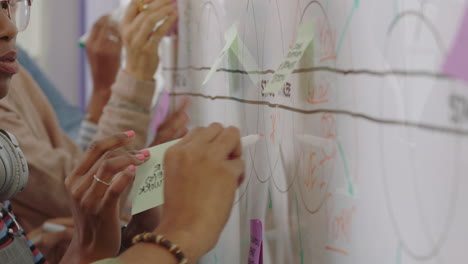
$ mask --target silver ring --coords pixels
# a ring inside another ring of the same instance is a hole
[[[141,12],[145,11],[149,9],[149,4],[142,4],[144,5],[140,5],[139,10]]]
[[[118,43],[120,39],[118,37],[114,35],[110,34],[108,37],[109,40],[114,42],[117,43]]]
[[[103,184],[107,186],[110,186],[111,184],[100,179],[94,174],[93,177],[96,181]]]

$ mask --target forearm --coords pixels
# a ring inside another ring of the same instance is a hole
[[[93,93],[90,99],[90,102],[88,106],[87,113],[86,117],[88,121],[93,123],[97,125],[99,121],[101,116],[102,116],[103,110],[105,106],[108,102],[111,95],[110,88],[110,87],[105,88],[101,88],[97,87],[100,85],[96,84],[95,83]]]

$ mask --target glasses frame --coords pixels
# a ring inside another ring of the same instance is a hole
[[[29,10],[28,11],[28,21],[26,25],[23,29],[19,29],[18,27],[18,31],[21,32],[25,30],[28,26],[30,22],[30,10],[32,5],[32,1],[34,0],[27,0]],[[0,3],[4,2],[8,2],[8,17],[12,22],[13,20],[12,18],[11,5],[12,7],[11,2],[15,0],[0,0]]]

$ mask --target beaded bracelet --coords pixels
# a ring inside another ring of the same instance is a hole
[[[170,253],[174,255],[179,262],[179,264],[187,264],[188,260],[177,245],[173,243],[161,235],[157,235],[152,233],[144,233],[137,235],[132,240],[133,244],[139,243],[140,242],[149,243],[153,243],[163,247],[163,248],[168,249]]]

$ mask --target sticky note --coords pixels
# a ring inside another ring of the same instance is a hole
[[[226,55],[228,51],[232,51],[242,65],[245,71],[250,72],[254,71],[258,71],[259,68],[257,63],[251,53],[247,47],[241,39],[238,34],[237,23],[234,23],[226,33],[225,36],[226,45],[218,56],[215,62],[211,68],[203,83],[204,86],[212,77],[218,68],[222,60]],[[257,84],[260,80],[258,75],[248,74],[253,83]]]
[[[263,264],[263,235],[262,222],[259,220],[251,220],[250,225],[250,247],[248,255],[248,264]]]
[[[309,21],[299,25],[296,42],[293,46],[289,51],[286,57],[277,70],[270,81],[267,85],[264,91],[266,93],[274,93],[282,89],[286,83],[289,77],[296,68],[300,60],[303,56],[306,50],[311,44],[314,37],[314,25],[313,21]]]
[[[454,41],[453,46],[443,66],[442,71],[446,74],[451,76],[462,80],[468,82],[468,19],[468,4],[465,10],[465,14],[460,26],[460,29],[457,36]]]
[[[133,197],[132,208],[132,215],[139,213],[158,206],[164,204],[164,168],[163,163],[166,150],[180,141],[180,139],[150,148],[149,150],[151,154],[150,160],[137,167],[135,180],[132,188],[131,195]]]
[[[226,43],[224,47],[218,56],[211,68],[204,81],[203,80],[203,85],[204,85],[211,79],[213,75],[216,71],[223,59],[232,46],[237,37],[237,24],[233,24],[228,30],[225,34],[224,38],[225,38]]]
[[[159,97],[158,103],[156,107],[156,110],[153,121],[152,130],[156,133],[159,127],[165,120],[169,112],[170,106],[170,96],[166,89],[163,89],[160,94]]]
[[[258,71],[259,69],[257,62],[256,62],[251,53],[239,36],[236,29],[236,39],[235,39],[231,48],[234,54],[238,59],[238,60],[242,65],[245,71],[248,72]],[[251,79],[254,84],[256,84],[261,81],[259,75],[253,74],[248,74],[249,78]]]

